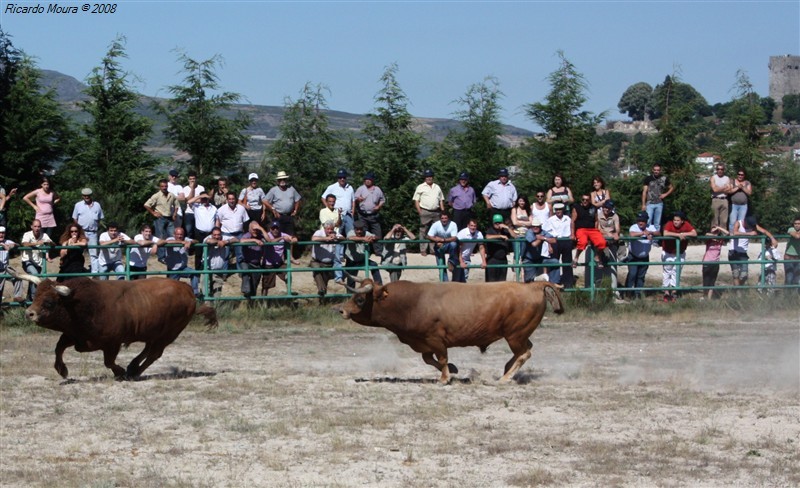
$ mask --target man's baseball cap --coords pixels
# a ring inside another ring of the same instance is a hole
[[[553,209],[556,210],[563,210],[565,207],[566,206],[562,203],[556,203],[553,205]]]
[[[425,169],[423,175],[425,177],[433,177],[434,175],[433,171],[430,169]]]
[[[175,169],[171,169],[168,174],[171,176],[173,176],[177,177],[179,174],[177,170]]]
[[[504,220],[502,215],[500,214],[494,214],[492,218],[492,222],[495,223],[502,223]]]
[[[642,221],[646,222],[649,220],[649,216],[647,212],[643,211],[641,211],[636,215],[636,220],[637,222]]]
[[[280,222],[277,220],[275,220],[271,222],[269,227],[270,229],[275,228],[280,228]]]
[[[466,172],[461,172],[459,176],[459,180],[460,179],[468,180],[469,178],[469,174]]]
[[[498,176],[503,176],[508,177],[509,175],[509,173],[507,169],[505,168],[503,168],[498,171]]]
[[[540,227],[542,226],[542,222],[541,221],[538,217],[534,217],[532,220],[531,225],[533,227]]]
[[[347,171],[343,169],[339,169],[336,175],[337,179],[340,178],[347,178],[348,176],[348,175]]]
[[[258,180],[259,178],[257,174],[258,173],[250,173],[248,176],[248,180]]]

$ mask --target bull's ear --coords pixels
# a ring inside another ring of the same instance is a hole
[[[389,295],[388,290],[387,292],[386,287],[382,286],[378,286],[374,288],[373,293],[373,297],[374,301],[380,301],[386,299]]]

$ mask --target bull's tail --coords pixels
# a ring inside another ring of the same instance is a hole
[[[564,305],[560,294],[560,290],[563,289],[563,285],[548,283],[544,283],[543,286],[545,297],[550,304],[553,310],[557,314],[562,314],[564,311]]]
[[[207,305],[203,305],[196,309],[195,313],[201,315],[205,318],[205,325],[207,325],[209,330],[218,327],[218,322],[216,312],[214,308]]]

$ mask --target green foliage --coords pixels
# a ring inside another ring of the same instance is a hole
[[[783,96],[782,100],[782,120],[788,123],[800,123],[800,94],[791,94]]]
[[[500,116],[501,109],[500,100],[503,95],[499,88],[499,84],[495,77],[486,77],[482,82],[471,85],[463,96],[454,102],[460,107],[455,114],[461,125],[459,130],[451,131],[442,142],[435,144],[429,162],[432,168],[436,168],[440,183],[456,181],[460,172],[467,171],[470,175],[470,181],[478,194],[487,183],[495,179],[499,169],[510,166],[510,151],[499,142],[503,132]],[[445,183],[442,190],[447,192],[449,185]],[[480,213],[484,207],[479,205],[475,208]]]
[[[40,74],[33,60],[14,47],[8,35],[0,29],[0,128],[0,180],[8,192],[13,188],[19,188],[18,195],[8,203],[9,236],[18,236],[25,230],[33,216],[30,207],[21,203],[21,196],[38,187],[42,175],[50,172],[62,161],[68,157],[69,151],[68,143],[73,131],[55,99],[55,91],[44,90],[40,82]]]
[[[391,64],[385,69],[380,81],[383,85],[375,97],[376,107],[373,113],[367,114],[367,118],[363,131],[364,139],[351,138],[346,145],[345,152],[358,182],[366,171],[373,171],[376,176],[376,185],[380,186],[386,195],[387,205],[381,214],[386,227],[398,222],[408,226],[417,220],[411,199],[414,189],[419,182],[422,160],[420,156],[423,146],[423,137],[413,130],[413,118],[407,109],[408,100],[396,78],[398,68],[396,64]],[[356,189],[360,184],[354,181]]]
[[[645,119],[653,93],[653,87],[649,84],[645,82],[639,82],[628,87],[621,97],[618,106],[620,113],[626,113],[633,121],[641,121]]]
[[[708,116],[712,114],[711,108],[703,96],[693,87],[689,84],[680,82],[676,75],[670,76],[668,75],[662,84],[657,85],[653,91],[651,100],[648,106],[648,113],[652,119],[659,119],[667,114],[666,108],[677,104],[689,108],[691,113],[687,114],[687,118]]]
[[[792,161],[790,157],[785,156],[771,160],[765,165],[762,175],[761,190],[755,189],[762,195],[754,202],[755,212],[759,217],[760,224],[774,233],[783,234],[790,225],[795,217],[800,214],[800,194],[797,190],[800,186],[800,166],[796,161]]]
[[[205,61],[197,61],[182,53],[179,57],[186,75],[183,85],[173,85],[168,88],[173,98],[167,101],[166,106],[156,105],[155,109],[167,117],[168,122],[165,134],[178,150],[185,151],[190,155],[189,165],[197,171],[199,181],[207,180],[212,177],[241,171],[240,157],[246,146],[248,139],[242,132],[250,125],[250,117],[244,112],[232,109],[232,105],[239,102],[241,98],[239,94],[228,92],[209,95],[209,92],[216,92],[220,89],[219,80],[214,70],[223,63],[219,54]],[[233,118],[226,118],[225,113],[233,111]]]
[[[756,190],[750,200],[756,203],[765,195],[762,172],[764,157],[764,149],[769,145],[769,138],[762,135],[762,125],[764,118],[764,112],[759,101],[759,97],[754,91],[749,79],[745,73],[740,71],[737,75],[736,94],[719,129],[718,150],[727,164],[735,170],[744,169],[748,179]]]
[[[87,81],[88,85],[86,92],[90,99],[80,105],[91,117],[91,121],[83,125],[83,136],[76,139],[76,156],[67,163],[59,174],[63,184],[74,191],[74,195],[63,195],[66,202],[79,200],[78,189],[88,186],[94,190],[94,198],[101,203],[107,221],[115,221],[128,232],[135,232],[144,221],[146,215],[142,210],[142,203],[154,192],[151,183],[153,173],[158,161],[143,150],[151,134],[152,121],[136,113],[140,106],[139,95],[129,87],[129,74],[123,71],[119,60],[127,57],[124,46],[125,38],[120,36],[112,42],[100,65],[94,68]],[[67,201],[67,196],[75,198]]]
[[[286,171],[292,176],[291,183],[300,191],[304,199],[298,220],[300,238],[310,239],[310,235],[319,228],[318,215],[320,207],[319,198],[335,170],[342,149],[340,138],[329,126],[328,118],[324,111],[328,108],[324,92],[328,90],[320,85],[313,86],[307,82],[297,100],[286,99],[284,116],[280,128],[280,137],[269,149],[266,167],[267,172]]]
[[[560,67],[548,76],[551,88],[544,101],[526,105],[525,114],[532,121],[544,129],[546,136],[541,138],[535,137],[528,141],[529,157],[525,164],[524,186],[530,188],[550,188],[552,181],[552,175],[557,172],[563,173],[567,180],[573,181],[579,188],[590,188],[591,176],[597,170],[589,165],[589,157],[595,145],[596,134],[595,127],[606,114],[595,115],[582,109],[587,99],[585,93],[589,87],[582,74],[577,71],[572,63],[566,59],[563,52],[558,51]]]

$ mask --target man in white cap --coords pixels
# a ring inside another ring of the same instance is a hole
[[[572,255],[574,235],[572,233],[571,218],[565,215],[565,204],[556,202],[553,206],[554,214],[547,221],[543,228],[558,240],[551,250],[550,254],[552,258],[566,265],[560,268],[560,276],[559,283],[565,287],[569,288],[573,286],[574,278],[572,267]]]
[[[83,188],[81,192],[82,200],[75,204],[72,215],[73,222],[81,226],[88,240],[88,250],[90,258],[90,269],[92,273],[99,273],[98,249],[94,246],[98,246],[98,233],[100,221],[104,219],[104,215],[100,203],[93,200],[93,192],[91,188]]]
[[[294,218],[299,210],[300,204],[302,198],[295,188],[289,184],[289,175],[284,171],[279,171],[276,176],[276,185],[271,188],[267,193],[263,202],[268,212],[271,212],[273,220],[279,221],[281,233],[282,232],[291,236],[296,236]]]
[[[244,206],[251,221],[258,222],[260,226],[266,221],[266,207],[262,204],[267,194],[259,186],[259,176],[255,173],[250,173],[248,177],[249,185],[239,193],[239,203]]]

